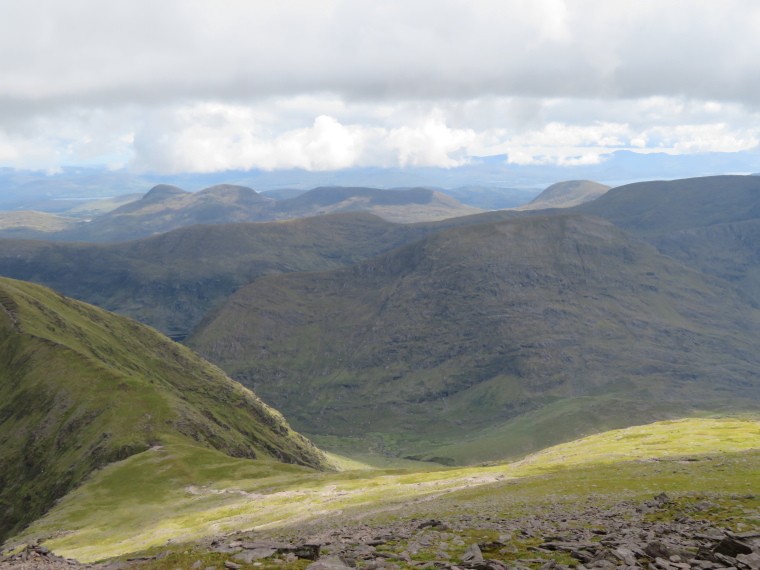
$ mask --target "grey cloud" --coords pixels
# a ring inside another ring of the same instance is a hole
[[[491,94],[537,97],[640,97],[654,95],[679,95],[756,102],[760,65],[754,56],[760,47],[760,4],[745,0],[690,0],[615,2],[592,0],[544,1],[438,0],[233,2],[188,3],[180,0],[113,2],[74,0],[69,2],[8,0],[13,18],[4,18],[0,30],[0,95],[7,100],[35,101],[40,105],[57,101],[86,100],[91,103],[216,98],[245,99],[328,91],[341,96],[373,100],[467,98]]]

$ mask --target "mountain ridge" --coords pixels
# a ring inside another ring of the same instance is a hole
[[[758,309],[727,283],[685,267],[605,221],[574,214],[521,218],[449,229],[346,268],[325,272],[264,277],[242,288],[205,318],[186,343],[283,410],[299,429],[326,443],[330,437],[377,431],[387,442],[397,441],[400,452],[425,447],[404,444],[405,434],[422,433],[428,443],[506,423],[540,409],[550,410],[533,430],[553,438],[568,436],[575,427],[551,434],[546,426],[576,403],[581,407],[567,417],[598,417],[597,427],[631,421],[634,408],[641,417],[673,416],[719,401],[747,397],[750,406],[758,405],[760,363],[754,355],[752,331],[760,332]],[[535,446],[529,438],[518,445]],[[726,389],[714,391],[711,382]]]
[[[131,320],[67,298],[45,287],[0,277],[0,515],[0,536],[14,533],[40,515],[58,499],[81,483],[94,469],[163,443],[177,442],[215,449],[233,457],[270,458],[324,469],[328,464],[320,451],[299,434],[292,431],[280,414],[262,403],[259,398],[198,357],[194,352]]]
[[[411,224],[395,224],[368,213],[348,212],[278,222],[202,225],[180,228],[160,235],[133,241],[102,244],[4,239],[0,238],[0,275],[46,285],[72,297],[136,319],[176,338],[187,335],[211,307],[254,278],[275,273],[332,269],[361,260],[423,237],[442,228],[487,220],[513,217],[518,214],[502,211],[440,221]]]
[[[279,200],[266,197],[247,187],[228,184],[220,184],[194,193],[164,184],[156,186],[140,199],[132,201],[69,229],[47,232],[39,231],[35,228],[25,233],[5,234],[0,230],[0,236],[75,242],[110,242],[127,241],[159,234],[182,227],[200,224],[212,224],[279,221],[331,213],[363,211],[376,214],[389,221],[406,223],[437,220],[479,213],[483,210],[462,204],[452,197],[424,188],[414,188],[407,190],[387,190],[359,187],[319,187],[293,197]]]

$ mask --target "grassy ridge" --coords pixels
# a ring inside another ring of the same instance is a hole
[[[234,456],[271,458],[318,467],[326,465],[324,458],[306,439],[291,431],[280,414],[264,405],[258,398],[186,348],[172,342],[148,327],[65,297],[41,286],[0,278],[0,442],[0,536],[8,536],[41,515],[56,500],[81,483],[90,472],[109,463],[177,438]]]
[[[138,454],[98,472],[87,484],[68,496],[44,518],[34,524],[17,541],[44,538],[55,551],[84,560],[93,560],[218,533],[360,517],[370,521],[396,517],[439,516],[486,508],[497,516],[500,508],[514,511],[540,502],[586,500],[589,494],[643,497],[664,490],[677,493],[713,491],[718,484],[723,493],[744,492],[760,484],[760,423],[746,420],[690,420],[665,422],[610,432],[552,448],[515,463],[451,469],[431,466],[425,470],[366,470],[337,473],[314,473],[298,467],[225,457],[216,451],[185,445],[172,445]],[[686,455],[694,461],[671,463],[651,459],[676,459]]]

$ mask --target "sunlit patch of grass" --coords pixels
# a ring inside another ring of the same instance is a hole
[[[383,469],[320,473],[305,468],[273,462],[233,459],[216,451],[178,443],[142,453],[97,472],[88,483],[68,496],[44,518],[36,522],[18,540],[46,538],[46,545],[59,553],[88,562],[179,541],[187,541],[214,534],[241,530],[277,528],[316,520],[360,516],[368,520],[391,521],[399,517],[424,516],[435,518],[484,510],[513,517],[531,513],[542,505],[563,504],[573,506],[593,496],[599,503],[627,498],[645,499],[664,490],[676,496],[685,493],[710,494],[719,488],[723,494],[745,494],[760,487],[760,425],[747,420],[689,420],[618,430],[552,448],[516,463],[456,468],[429,467],[426,471]],[[642,446],[641,441],[652,441],[653,445]],[[735,517],[747,517],[737,510]]]

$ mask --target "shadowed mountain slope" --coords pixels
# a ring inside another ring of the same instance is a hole
[[[638,183],[615,188],[594,202],[578,206],[573,210],[602,217],[631,232],[641,235],[665,254],[701,271],[728,280],[760,302],[760,183],[760,178],[753,176],[716,176],[669,181]]]
[[[667,232],[760,218],[760,177],[731,175],[727,176],[715,176],[666,181],[656,181],[631,184],[614,188],[592,202],[574,207],[573,211],[604,218],[629,231],[644,236],[661,235]]]
[[[153,188],[140,199],[126,204],[90,221],[62,231],[50,231],[44,234],[31,230],[23,235],[0,232],[0,236],[63,241],[108,242],[126,241],[160,234],[177,228],[200,224],[212,224],[278,221],[341,212],[364,212],[373,213],[390,221],[407,223],[437,220],[478,213],[483,210],[461,204],[454,198],[428,189],[416,188],[401,191],[366,188],[321,187],[287,199],[276,200],[262,195],[247,187],[224,184],[215,186],[193,193],[163,183]]]
[[[215,449],[233,457],[267,458],[319,468],[326,465],[324,457],[309,441],[292,431],[281,415],[267,406],[250,392],[187,349],[149,328],[125,318],[73,300],[38,285],[2,278],[0,282],[0,537],[11,534],[38,517],[95,469],[163,443],[183,443]]]
[[[131,317],[176,337],[187,335],[209,309],[252,279],[267,275],[299,271],[319,271],[337,268],[359,261],[421,238],[443,228],[489,220],[516,217],[514,212],[494,212],[436,222],[413,224],[396,224],[367,213],[343,213],[280,222],[239,224],[201,225],[178,229],[158,236],[127,242],[99,244],[0,239],[0,275],[30,281],[51,287],[67,295]]]
[[[588,202],[596,199],[611,189],[611,187],[591,180],[571,180],[573,181],[558,182],[548,187],[535,198],[527,204],[517,209],[523,210],[531,210],[553,208],[567,208]]]
[[[386,446],[405,453],[425,448],[406,441],[427,439],[427,444],[463,440],[483,430],[512,425],[502,433],[501,456],[520,453],[583,433],[718,407],[745,397],[747,406],[758,406],[760,361],[755,345],[760,331],[760,313],[725,282],[684,267],[604,221],[579,215],[554,215],[502,221],[447,230],[353,266],[329,272],[265,277],[239,290],[203,322],[187,343],[285,412],[298,429],[314,435],[350,437],[359,434],[379,434]]]

